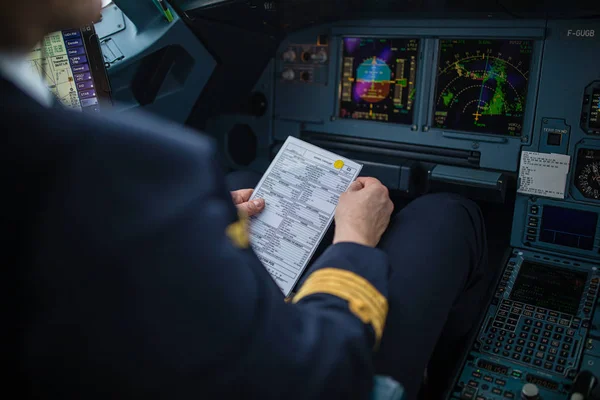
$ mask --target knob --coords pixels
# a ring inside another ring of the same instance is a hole
[[[296,59],[296,53],[294,50],[290,49],[287,50],[287,51],[283,53],[282,57],[285,62],[294,62]]]
[[[320,51],[319,53],[311,55],[311,59],[315,62],[324,63],[327,61],[327,53],[324,51]]]
[[[521,398],[524,400],[531,400],[538,399],[539,397],[539,390],[537,386],[534,384],[528,383],[523,386],[521,393]]]
[[[285,69],[282,73],[282,78],[285,80],[290,80],[288,81],[294,80],[295,76],[295,74],[293,70],[291,69]]]

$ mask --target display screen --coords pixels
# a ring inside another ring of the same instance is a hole
[[[530,374],[529,373],[526,377],[527,382],[531,383],[544,388],[552,390],[557,390],[559,386],[557,382]]]
[[[477,365],[479,368],[494,372],[499,374],[506,375],[508,372],[508,367],[498,364],[490,362],[482,359],[478,361]]]
[[[418,52],[418,40],[412,39],[366,38],[343,38],[343,55],[341,79],[340,117],[345,118],[407,124],[411,124],[413,119],[413,112],[416,89],[417,58]]]
[[[511,300],[517,301],[536,306],[567,314],[576,315],[587,280],[588,274],[584,272],[524,261],[521,267],[510,296]]]
[[[98,48],[92,50],[93,44],[98,45],[92,25],[84,28],[60,31],[49,34],[30,52],[29,59],[31,68],[43,77],[48,87],[64,106],[71,109],[87,112],[96,112],[100,110],[101,97],[108,97],[108,81],[105,74],[103,62]],[[100,66],[94,64],[90,51],[94,51],[101,64]],[[99,80],[104,80],[99,87]]]
[[[543,206],[542,220],[540,232],[540,240],[544,242],[586,250],[593,250],[598,217],[597,213],[552,206]]]
[[[440,40],[440,48],[433,124],[436,128],[503,135],[520,136],[523,130],[523,123],[532,53],[532,42],[525,40],[486,40],[456,39],[454,40]]]
[[[593,90],[592,97],[592,103],[589,118],[589,124],[590,128],[594,128],[595,129],[600,130],[600,88],[598,88]]]

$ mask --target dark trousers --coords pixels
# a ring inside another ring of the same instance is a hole
[[[442,360],[440,369],[452,367],[451,362],[444,367],[444,362],[454,357],[457,346],[473,327],[481,310],[492,272],[488,271],[487,248],[483,218],[477,204],[457,195],[443,193],[421,196],[395,214],[379,246],[389,255],[392,271],[389,286],[389,313],[380,348],[375,357],[376,370],[378,374],[392,376],[405,387],[407,400],[415,399],[422,383],[424,372],[431,360]],[[230,190],[255,187],[259,178],[255,174],[234,173],[228,176]],[[322,243],[326,247],[331,241],[331,232]]]

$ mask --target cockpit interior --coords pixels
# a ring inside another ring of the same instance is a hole
[[[78,93],[63,97],[65,104],[93,111],[109,100],[115,111],[126,113],[140,109],[208,134],[217,145],[223,170],[264,173],[287,138],[291,136],[361,163],[363,175],[379,178],[399,205],[432,192],[457,192],[479,203],[485,218],[490,260],[495,272],[477,329],[471,334],[437,399],[600,399],[600,312],[598,308],[600,277],[600,7],[594,2],[570,1],[539,2],[500,0],[490,2],[443,0],[272,0],[116,0],[105,2],[101,18],[88,28],[91,34],[62,32],[65,43],[75,49],[80,40],[97,41],[99,52],[86,55],[101,61],[105,71],[91,71],[76,49],[69,56],[80,57],[73,67]],[[93,76],[96,90],[85,84]]]

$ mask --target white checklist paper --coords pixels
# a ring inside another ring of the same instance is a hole
[[[523,151],[521,157],[521,164],[519,174],[519,184],[518,193],[534,195],[559,199],[564,199],[570,164],[570,156],[559,154],[552,154]]]
[[[330,225],[340,196],[358,176],[362,165],[293,137],[289,136],[255,189],[251,198],[264,198],[267,206],[261,213],[250,219],[250,237],[253,250],[286,296],[288,296],[299,279]]]

